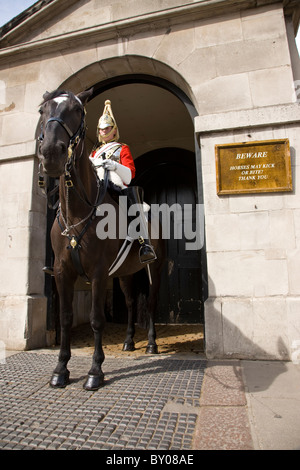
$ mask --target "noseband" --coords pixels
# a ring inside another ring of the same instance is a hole
[[[61,118],[57,117],[53,117],[49,119],[48,120],[46,123],[45,130],[49,122],[55,121],[58,122],[62,126],[69,136],[69,137],[71,141],[74,137],[73,133],[67,125]]]

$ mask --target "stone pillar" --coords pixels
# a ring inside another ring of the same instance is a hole
[[[19,350],[32,349],[46,345],[46,327],[47,301],[44,295],[44,276],[42,269],[45,257],[45,240],[46,216],[45,201],[38,192],[36,181],[37,177],[37,161],[34,155],[35,149],[35,141],[21,146],[11,146],[11,155],[20,150],[27,154],[26,158],[18,157],[7,160],[2,160],[0,166],[0,184],[2,189],[1,193],[0,216],[1,223],[0,232],[0,268],[1,274],[0,297],[0,337],[6,348]]]

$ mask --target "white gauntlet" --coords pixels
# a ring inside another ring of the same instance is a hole
[[[112,171],[116,171],[116,162],[112,160],[108,159],[107,160],[103,160],[102,166],[107,170]]]
[[[129,185],[131,181],[132,177],[131,170],[127,167],[114,161],[111,162],[115,164],[115,170],[114,170],[116,173],[126,185]]]
[[[113,160],[109,159],[99,160],[101,159],[94,159],[90,158],[90,159],[97,169],[97,172],[100,179],[104,179],[104,169],[109,171],[114,173],[110,174],[109,179],[117,185],[121,187],[126,187],[123,185],[129,185],[131,181],[132,177],[131,170],[127,167]],[[113,178],[115,172],[118,177]]]

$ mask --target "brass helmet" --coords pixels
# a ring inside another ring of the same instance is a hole
[[[97,127],[97,133],[99,137],[100,142],[101,141],[101,137],[99,134],[99,129],[104,129],[111,126],[112,128],[110,135],[112,135],[116,130],[116,134],[112,140],[116,140],[116,142],[119,138],[119,133],[118,129],[112,110],[111,106],[111,102],[110,100],[106,100],[102,116],[99,119]]]

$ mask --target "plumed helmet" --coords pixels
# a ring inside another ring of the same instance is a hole
[[[115,118],[114,117],[111,106],[111,102],[110,100],[106,100],[102,116],[99,119],[97,129],[99,132],[99,129],[104,129],[108,127],[113,127],[112,134],[116,129],[116,133],[115,140],[119,140],[119,134],[118,129]]]

